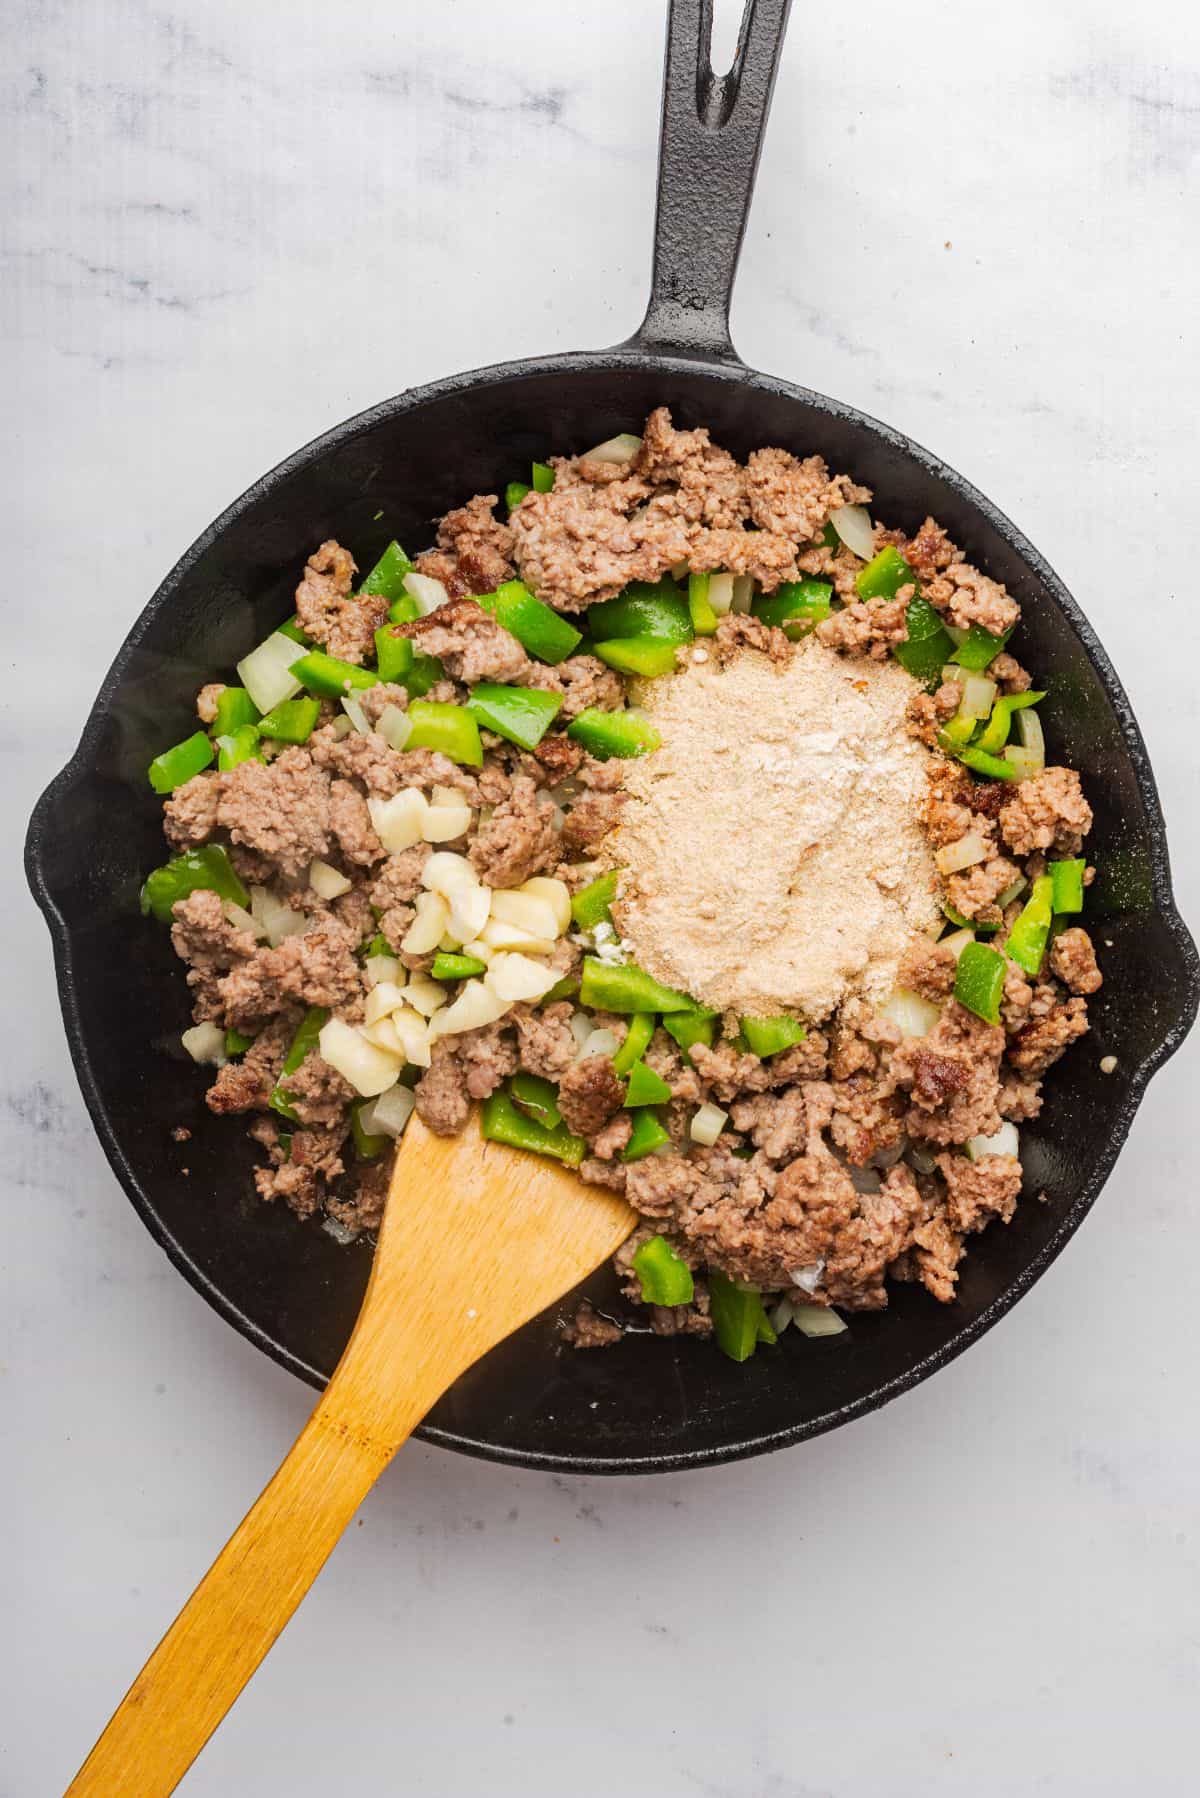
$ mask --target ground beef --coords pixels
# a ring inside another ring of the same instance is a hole
[[[226,687],[221,683],[211,683],[201,688],[196,700],[196,716],[205,727],[211,726],[216,720],[218,702]]]
[[[298,1130],[292,1135],[289,1156],[274,1166],[256,1169],[254,1178],[259,1197],[268,1202],[281,1198],[301,1218],[309,1216],[321,1207],[328,1184],[345,1172],[340,1150],[346,1134],[344,1126],[331,1129]]]
[[[480,826],[469,846],[468,856],[481,881],[495,889],[517,886],[532,877],[550,870],[559,859],[560,845],[553,805],[540,796],[533,782],[525,776],[513,780],[511,793]]]
[[[450,1040],[443,1038],[435,1042],[431,1051],[431,1065],[422,1075],[415,1088],[416,1111],[426,1125],[438,1134],[456,1135],[465,1126],[470,1110],[470,1101],[463,1072]]]
[[[949,565],[943,574],[925,584],[924,591],[932,604],[945,614],[953,625],[964,630],[975,624],[997,636],[1003,636],[1014,627],[1020,617],[1020,609],[1001,585],[969,565],[959,562]]]
[[[1050,954],[1050,970],[1075,994],[1090,995],[1101,988],[1102,979],[1092,942],[1087,932],[1079,927],[1072,927],[1061,932],[1052,942]]]
[[[794,646],[781,629],[765,625],[758,619],[748,614],[729,613],[719,620],[714,639],[718,659],[724,665],[746,648],[767,655],[772,662],[781,665],[788,663],[794,654]]]
[[[1025,1075],[1040,1075],[1061,1057],[1070,1043],[1085,1034],[1088,1028],[1086,999],[1075,996],[1063,1002],[1060,989],[1053,983],[1040,983],[1035,989],[1029,1020],[1008,1046],[1008,1059],[1012,1067]]]
[[[537,595],[554,607],[573,613],[596,601],[614,597],[632,580],[655,581],[672,566],[688,558],[690,546],[687,524],[655,504],[643,505],[653,489],[637,476],[602,485],[568,484],[546,493],[531,492],[513,515],[514,553],[522,577]]]
[[[599,1314],[588,1301],[579,1307],[573,1319],[563,1326],[563,1338],[575,1349],[589,1349],[610,1346],[621,1340],[623,1332],[617,1324]]]
[[[957,711],[962,689],[957,681],[947,681],[938,687],[934,693],[916,692],[909,701],[905,712],[911,734],[931,748],[936,744],[938,732],[947,720]]]
[[[998,1109],[1000,1060],[1005,1044],[1004,1030],[989,1025],[952,999],[947,1003],[935,1028],[922,1039],[906,1038],[892,1054],[890,1070],[898,1085],[909,1091],[912,1100],[905,1121],[909,1135],[942,1145],[966,1142],[971,1136],[993,1134],[1001,1122]]]
[[[472,599],[465,597],[455,599],[420,618],[397,627],[397,634],[409,638],[420,652],[440,659],[450,677],[471,687],[482,680],[526,684],[533,666],[518,640]]]
[[[749,1135],[756,1148],[761,1150],[768,1160],[778,1165],[803,1152],[808,1138],[807,1112],[804,1093],[800,1087],[790,1087],[778,1095],[762,1094],[735,1101],[731,1110],[731,1121],[738,1132]]]
[[[349,1083],[314,1050],[304,1060],[296,1071],[286,1077],[285,1089],[288,1102],[306,1128],[331,1128],[345,1121],[346,1109],[357,1095]]]
[[[625,706],[625,688],[620,676],[597,657],[589,654],[577,654],[552,667],[534,666],[526,683],[549,691],[562,692],[562,703],[557,722],[565,725],[586,709],[619,710]]]
[[[712,444],[707,429],[676,430],[669,409],[660,406],[646,421],[641,448],[633,465],[635,472],[652,484],[673,489],[673,505],[678,516],[690,523],[726,528],[737,526],[745,518],[749,502],[747,477],[730,453]]]
[[[1080,777],[1074,770],[1056,766],[1045,769],[1019,784],[1014,797],[1004,804],[999,814],[1000,829],[1006,843],[1017,855],[1029,855],[1038,850],[1053,850],[1061,856],[1075,856],[1092,825],[1092,810],[1083,795]]]
[[[476,495],[464,506],[451,511],[441,520],[437,535],[439,550],[452,559],[454,584],[460,592],[478,594],[490,592],[513,575],[513,534],[510,527],[495,517],[496,494]]]
[[[911,989],[932,1002],[938,1003],[948,998],[953,989],[957,965],[956,959],[952,951],[923,937],[916,937],[899,965],[897,980],[899,986]]]
[[[943,1210],[917,1225],[913,1232],[912,1245],[910,1252],[914,1274],[936,1300],[943,1303],[953,1302],[958,1276],[957,1269],[964,1253],[962,1238],[950,1225]]]
[[[259,951],[257,956],[264,978],[277,984],[279,993],[284,997],[302,1001],[306,1006],[339,1007],[362,989],[361,968],[353,953],[358,944],[355,935],[334,917],[321,917],[307,932],[286,938],[277,948]]]
[[[997,682],[1002,693],[1015,694],[1027,691],[1032,687],[1032,677],[1015,658],[1003,650],[989,665],[987,671],[988,676]]]
[[[374,633],[386,620],[389,602],[381,596],[350,592],[356,565],[350,554],[333,540],[327,540],[309,557],[304,574],[295,594],[296,616],[304,632],[334,656],[359,665],[374,652]]]
[[[218,1073],[206,1096],[206,1104],[216,1115],[266,1109],[301,1015],[299,1008],[288,1008],[271,1019],[251,1044],[241,1060],[228,1062]]]
[[[907,640],[907,615],[908,597],[898,596],[891,600],[855,601],[816,625],[816,636],[829,648],[852,655],[867,655],[878,660],[886,659],[895,644]],[[901,589],[901,595],[908,595],[908,589]]]
[[[591,1145],[593,1156],[601,1161],[610,1161],[627,1147],[632,1134],[633,1116],[630,1111],[623,1110],[614,1114],[608,1123],[596,1134]]]
[[[937,1156],[937,1165],[947,1183],[946,1217],[950,1228],[962,1234],[980,1231],[996,1216],[1006,1223],[1011,1220],[1020,1194],[1022,1179],[1021,1164],[1015,1156],[1001,1154],[987,1155],[976,1161],[961,1153],[947,1153]]]
[[[628,1169],[623,1162],[608,1162],[593,1156],[584,1158],[578,1170],[580,1177],[585,1183],[624,1193],[626,1186]]]
[[[1000,923],[1001,912],[996,902],[998,896],[1019,879],[1021,871],[1016,864],[1002,856],[996,855],[949,877],[946,883],[948,901],[962,916],[979,923]]]
[[[386,1153],[378,1159],[357,1169],[354,1176],[354,1185],[349,1193],[342,1191],[331,1194],[326,1200],[326,1212],[338,1223],[355,1234],[377,1230],[383,1219],[395,1157],[393,1153]]]
[[[398,752],[392,749],[377,732],[361,733],[354,731],[340,739],[323,730],[314,733],[308,745],[313,762],[319,767],[347,779],[358,779],[375,797],[389,797],[407,787],[417,786],[427,791],[436,785],[452,787],[462,791],[470,803],[477,803],[478,793],[475,775],[439,752],[421,749]]]
[[[370,904],[383,916],[394,908],[410,905],[422,890],[421,873],[433,849],[431,844],[418,843],[397,855],[388,855],[369,888]]]
[[[562,843],[571,852],[587,854],[596,850],[619,820],[620,812],[626,800],[626,795],[620,792],[593,793],[589,792],[577,798],[566,815],[563,826]]]
[[[407,710],[409,698],[406,688],[397,683],[381,681],[357,694],[359,707],[369,726],[377,726],[385,710],[392,706],[401,711]]]
[[[488,1098],[504,1080],[516,1071],[518,1064],[517,1048],[506,1019],[460,1035],[453,1039],[455,1052],[470,1099],[481,1100]]]
[[[237,962],[254,955],[257,949],[257,939],[247,931],[233,924],[226,918],[222,901],[216,893],[208,889],[198,889],[173,905],[171,939],[176,953],[191,966],[206,972],[226,970]]]
[[[738,576],[750,576],[765,592],[772,592],[783,582],[797,579],[796,545],[788,538],[771,532],[728,529],[713,529],[700,531],[693,541],[688,556],[689,564],[693,572],[726,571]]]
[[[555,785],[576,773],[584,758],[584,752],[578,744],[561,732],[552,732],[544,736],[532,753],[531,759],[537,767],[541,778],[547,785]],[[507,797],[508,785],[506,776],[505,790],[487,803],[498,803],[500,798]],[[532,770],[529,777],[534,778]]]
[[[830,476],[825,460],[817,454],[800,460],[780,448],[768,448],[752,452],[747,463],[747,485],[751,516],[756,526],[804,542],[819,535],[833,510],[842,505],[869,503],[872,491],[856,485],[845,476]]]
[[[591,1055],[572,1065],[562,1077],[558,1091],[558,1105],[569,1130],[586,1138],[596,1135],[622,1105],[624,1097],[624,1084],[613,1071],[611,1060],[603,1055]]]
[[[325,857],[329,848],[330,812],[330,780],[303,747],[288,747],[269,765],[250,759],[220,776],[221,786],[216,822],[237,842],[269,858],[280,873],[294,878],[316,857]]]
[[[568,1001],[559,1001],[539,1009],[517,1008],[510,1016],[515,1024],[520,1065],[531,1073],[554,1082],[558,1082],[574,1063],[578,1046],[568,1024],[574,1008]]]
[[[942,528],[931,517],[927,517],[915,536],[906,540],[900,535],[897,545],[907,562],[924,582],[932,581],[943,570],[961,560],[959,552]],[[893,534],[885,532],[880,534],[883,540],[890,540]]]
[[[1040,1077],[1023,1079],[1006,1066],[1002,1074],[999,1107],[1002,1118],[1018,1122],[1038,1116],[1042,1108],[1043,1101],[1040,1089]]]
[[[222,774],[202,773],[193,777],[175,790],[164,802],[164,830],[169,843],[175,850],[184,850],[205,843],[217,828],[219,808],[224,778]]]
[[[329,785],[329,824],[342,855],[350,862],[359,866],[369,866],[381,859],[385,853],[372,824],[366,802],[358,788],[346,780],[334,779]]]

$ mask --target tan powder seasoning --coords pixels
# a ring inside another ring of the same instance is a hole
[[[794,1012],[814,1022],[826,1017],[852,992],[880,1001],[891,991],[904,947],[939,918],[933,855],[917,821],[931,753],[907,733],[903,713],[917,685],[896,662],[847,661],[809,637],[782,667],[756,651],[744,651],[723,669],[710,659],[645,686],[640,698],[664,738],[661,749],[628,769],[629,801],[604,850],[608,864],[624,868],[618,921],[636,962],[660,980],[718,1009],[754,1016]]]

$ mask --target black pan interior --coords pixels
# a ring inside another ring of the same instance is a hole
[[[591,1471],[653,1469],[729,1457],[813,1434],[883,1401],[957,1354],[1035,1279],[1080,1221],[1109,1171],[1149,1075],[1185,1034],[1196,1008],[1196,953],[1171,904],[1164,838],[1150,771],[1125,698],[1089,628],[1044,561],[961,479],[858,414],[760,375],[630,352],[523,364],[457,379],[386,404],[310,446],[244,496],[183,559],[148,608],[104,686],[77,757],[40,803],[29,836],[29,874],[53,924],[67,1024],[86,1097],[118,1176],[173,1260],[230,1320],[277,1359],[316,1385],[329,1376],[352,1324],[371,1256],[366,1243],[341,1249],[326,1233],[249,1197],[251,1152],[238,1121],[212,1119],[201,1100],[205,1079],[174,1047],[189,1020],[184,981],[163,929],[139,918],[136,894],[145,871],[163,857],[158,807],[143,774],[151,755],[189,730],[196,687],[230,666],[287,613],[302,560],[323,537],[338,537],[365,566],[393,534],[412,549],[431,540],[431,520],[477,491],[498,492],[536,456],[578,450],[621,429],[636,429],[651,406],[668,403],[681,425],[705,424],[740,457],[764,442],[826,457],[875,489],[878,516],[909,529],[933,512],[975,560],[1022,601],[1021,656],[1046,686],[1050,753],[1080,768],[1097,814],[1092,849],[1102,874],[1089,905],[1105,971],[1091,1035],[1053,1073],[1042,1118],[1023,1129],[1027,1197],[1010,1228],[990,1230],[967,1259],[957,1304],[943,1308],[914,1288],[898,1288],[886,1314],[854,1318],[846,1336],[809,1343],[791,1335],[741,1368],[703,1344],[636,1337],[600,1354],[562,1349],[552,1315],[533,1322],[460,1382],[431,1415],[423,1434],[473,1453]],[[587,1286],[601,1304],[613,1290],[607,1270]],[[182,1146],[170,1134],[180,1122],[193,1133]],[[1112,1053],[1118,1071],[1105,1076],[1098,1062]]]

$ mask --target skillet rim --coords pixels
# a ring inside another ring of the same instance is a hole
[[[1129,698],[1091,623],[1047,561],[1003,512],[949,465],[891,427],[854,407],[731,359],[652,351],[634,343],[615,348],[512,360],[454,374],[403,392],[347,418],[294,451],[248,487],[202,532],[168,572],[129,631],[103,679],[74,752],[35,803],[24,848],[28,884],[50,930],[60,1005],[72,1060],[88,1112],[113,1172],[151,1235],[189,1284],[248,1341],[319,1391],[326,1377],[274,1339],[232,1303],[171,1233],[138,1180],[100,1098],[79,1013],[71,933],[50,889],[43,861],[43,837],[60,797],[87,773],[105,717],[143,638],[197,561],[230,524],[294,473],[389,417],[492,383],[589,372],[686,373],[741,387],[758,388],[867,429],[951,488],[988,521],[1038,577],[1077,636],[1113,708],[1146,812],[1155,906],[1174,950],[1178,1001],[1173,1018],[1154,1051],[1139,1063],[1080,1191],[1054,1233],[1002,1293],[944,1344],[912,1367],[852,1402],[798,1424],[719,1446],[662,1454],[596,1457],[507,1448],[422,1422],[413,1434],[421,1440],[477,1458],[512,1466],[585,1475],[681,1471],[757,1456],[818,1436],[879,1408],[947,1366],[1004,1316],[1056,1260],[1097,1200],[1129,1132],[1151,1077],[1180,1048],[1200,1008],[1200,956],[1174,901],[1164,815],[1148,753]]]

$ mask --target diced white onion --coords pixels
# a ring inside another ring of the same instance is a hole
[[[805,1304],[791,1300],[794,1325],[807,1337],[814,1338],[837,1335],[846,1331],[847,1326],[838,1313],[827,1307]]]
[[[563,934],[569,929],[571,921],[571,893],[565,882],[557,878],[538,876],[524,882],[518,891],[538,899],[549,906],[559,934]]]
[[[414,1109],[415,1102],[413,1092],[407,1087],[397,1084],[382,1095],[361,1108],[358,1115],[361,1127],[369,1135],[385,1134],[397,1139],[401,1135]]]
[[[928,1034],[936,1025],[941,1015],[940,1008],[910,989],[897,988],[880,1009],[883,1015],[895,1023],[906,1037],[921,1038]]]
[[[592,1028],[582,1043],[576,1060],[580,1060],[597,1055],[609,1057],[615,1055],[620,1045],[617,1036],[610,1028]]]
[[[995,681],[979,674],[969,673],[964,683],[958,715],[975,719],[983,719],[989,715],[996,697],[997,685]]]
[[[576,1043],[577,1049],[581,1049],[596,1028],[589,1016],[581,1011],[574,1011],[569,1021],[569,1027]]]
[[[301,691],[302,683],[291,672],[292,665],[306,654],[304,647],[281,633],[275,631],[236,665],[240,681],[261,713],[266,714]]]
[[[749,574],[734,577],[730,610],[735,614],[746,614],[750,611],[754,593],[754,580]]]
[[[957,960],[967,945],[975,940],[973,930],[964,927],[940,939],[940,946],[950,951]]]
[[[1002,1123],[997,1131],[988,1136],[978,1135],[967,1140],[966,1147],[967,1154],[973,1162],[988,1156],[1003,1155],[1019,1158],[1019,1135],[1017,1127],[1013,1122],[1007,1120]]]
[[[406,1001],[406,995],[402,986],[392,981],[382,981],[372,987],[366,998],[365,1007],[365,1021],[367,1025],[373,1025],[381,1019],[404,1005]]]
[[[520,890],[496,890],[491,897],[490,915],[493,920],[516,927],[531,936],[553,941],[559,934],[557,909],[544,899]]]
[[[479,939],[488,949],[496,951],[507,950],[519,951],[526,954],[550,954],[554,950],[556,937],[538,937],[516,925],[490,917],[479,934]]]
[[[330,728],[336,741],[340,741],[353,732],[354,728],[353,724],[349,717],[343,713],[331,721]],[[332,1220],[326,1220],[326,1226]]]
[[[471,888],[479,884],[477,874],[466,856],[453,851],[436,851],[427,858],[421,870],[421,883],[427,889],[441,894],[449,900],[459,890]]]
[[[1015,713],[1017,732],[1021,747],[1040,758],[1040,766],[1045,766],[1045,745],[1043,728],[1036,707],[1025,707]]]
[[[855,555],[866,561],[874,555],[874,530],[869,514],[863,505],[846,505],[834,509],[830,515],[830,520],[839,538]]]
[[[470,808],[464,804],[457,804],[452,806],[430,805],[426,814],[423,827],[425,841],[432,843],[449,842],[463,837],[470,828],[472,814]]]
[[[310,865],[308,876],[308,884],[318,896],[328,901],[337,898],[350,890],[352,883],[348,878],[322,859],[316,857]]]
[[[1027,878],[1022,874],[1000,893],[994,902],[1003,910],[1024,892],[1028,884]]]
[[[815,1262],[786,1270],[793,1284],[810,1295],[815,1292],[821,1281],[826,1265],[825,1258],[818,1258]]]
[[[941,684],[957,684],[960,688],[964,686],[967,678],[967,671],[959,665],[952,663],[948,663],[941,669]]]
[[[719,617],[731,611],[734,595],[734,575],[726,572],[710,573],[707,598],[711,608]]]
[[[489,965],[497,952],[481,938],[477,938],[471,941],[463,943],[461,953]]]
[[[966,639],[969,633],[966,628],[955,626],[945,622],[943,627],[956,647],[961,645]],[[966,672],[960,669],[960,674]]]
[[[321,1030],[318,1041],[321,1057],[346,1079],[362,1097],[375,1097],[395,1085],[401,1066],[396,1057],[369,1041],[361,1031],[336,1018],[330,1018]]]
[[[287,937],[301,933],[308,927],[309,921],[307,915],[287,905],[267,888],[262,886],[251,886],[251,912],[261,925],[263,933],[271,946],[275,947]]]
[[[620,433],[583,454],[582,460],[592,461],[622,466],[627,465],[635,459],[642,445],[642,437],[627,433]]]
[[[494,895],[488,887],[477,885],[458,887],[449,897],[448,931],[458,944],[476,939],[486,927]]]
[[[399,854],[423,840],[424,823],[429,808],[424,793],[415,787],[406,789],[387,799],[369,798],[367,802],[373,826],[385,849],[391,854]]]
[[[342,696],[341,703],[344,712],[350,720],[354,730],[359,734],[370,734],[371,728],[362,709],[360,696],[356,693],[348,693]]]
[[[406,1002],[425,1018],[430,1017],[447,1002],[448,995],[444,986],[422,970],[411,975],[405,988]]]
[[[207,1021],[196,1025],[183,1032],[180,1039],[183,1047],[195,1063],[208,1065],[223,1066],[227,1059],[225,1052],[225,1032],[214,1022]]]
[[[556,984],[559,977],[557,970],[517,952],[496,954],[483,979],[485,986],[500,1000],[506,1004],[535,1001],[543,997]]]
[[[415,920],[403,938],[401,946],[405,952],[415,955],[430,953],[436,949],[441,938],[446,932],[449,919],[449,906],[441,893],[425,892],[417,896]]]
[[[779,1301],[768,1314],[769,1321],[777,1336],[781,1335],[793,1322],[793,1310],[791,1301],[785,1298]]]
[[[937,850],[935,857],[936,866],[941,874],[948,876],[987,860],[991,852],[988,842],[979,831],[969,831],[961,838]]]
[[[728,1119],[728,1113],[713,1103],[707,1101],[697,1109],[689,1123],[689,1136],[694,1142],[706,1146],[712,1146],[720,1135]]]
[[[257,937],[265,937],[265,927],[249,911],[232,901],[226,900],[221,908],[227,920],[239,929],[247,931]]]
[[[394,1015],[390,1013],[364,1024],[361,1032],[370,1043],[392,1054],[402,1061],[407,1059],[404,1046],[395,1028]]]
[[[359,1232],[352,1228],[327,1215],[322,1221],[321,1227],[324,1233],[328,1234],[340,1246],[346,1246],[357,1239]]]
[[[463,1033],[497,1021],[509,1008],[508,1002],[500,999],[484,985],[483,980],[477,978],[465,981],[456,999],[434,1015],[427,1026],[430,1043],[442,1037]]]
[[[1010,745],[1003,750],[1004,759],[1015,769],[1018,783],[1028,780],[1044,769],[1044,755],[1039,751],[1022,746]]]
[[[406,1061],[414,1066],[429,1067],[431,1060],[429,1031],[426,1018],[409,1007],[390,1015],[387,1021],[396,1033]]]
[[[425,615],[448,603],[449,596],[445,587],[439,580],[411,570],[404,578],[404,586],[407,592],[415,601],[421,614]]]
[[[677,582],[682,582],[688,577],[689,571],[689,562],[685,559],[673,565],[670,571],[672,578]]]
[[[367,982],[370,987],[387,981],[402,986],[406,972],[398,958],[388,955],[380,954],[367,957],[363,965]]]
[[[375,728],[389,746],[397,752],[403,751],[411,733],[412,725],[407,713],[396,704],[387,704],[380,715]]]

